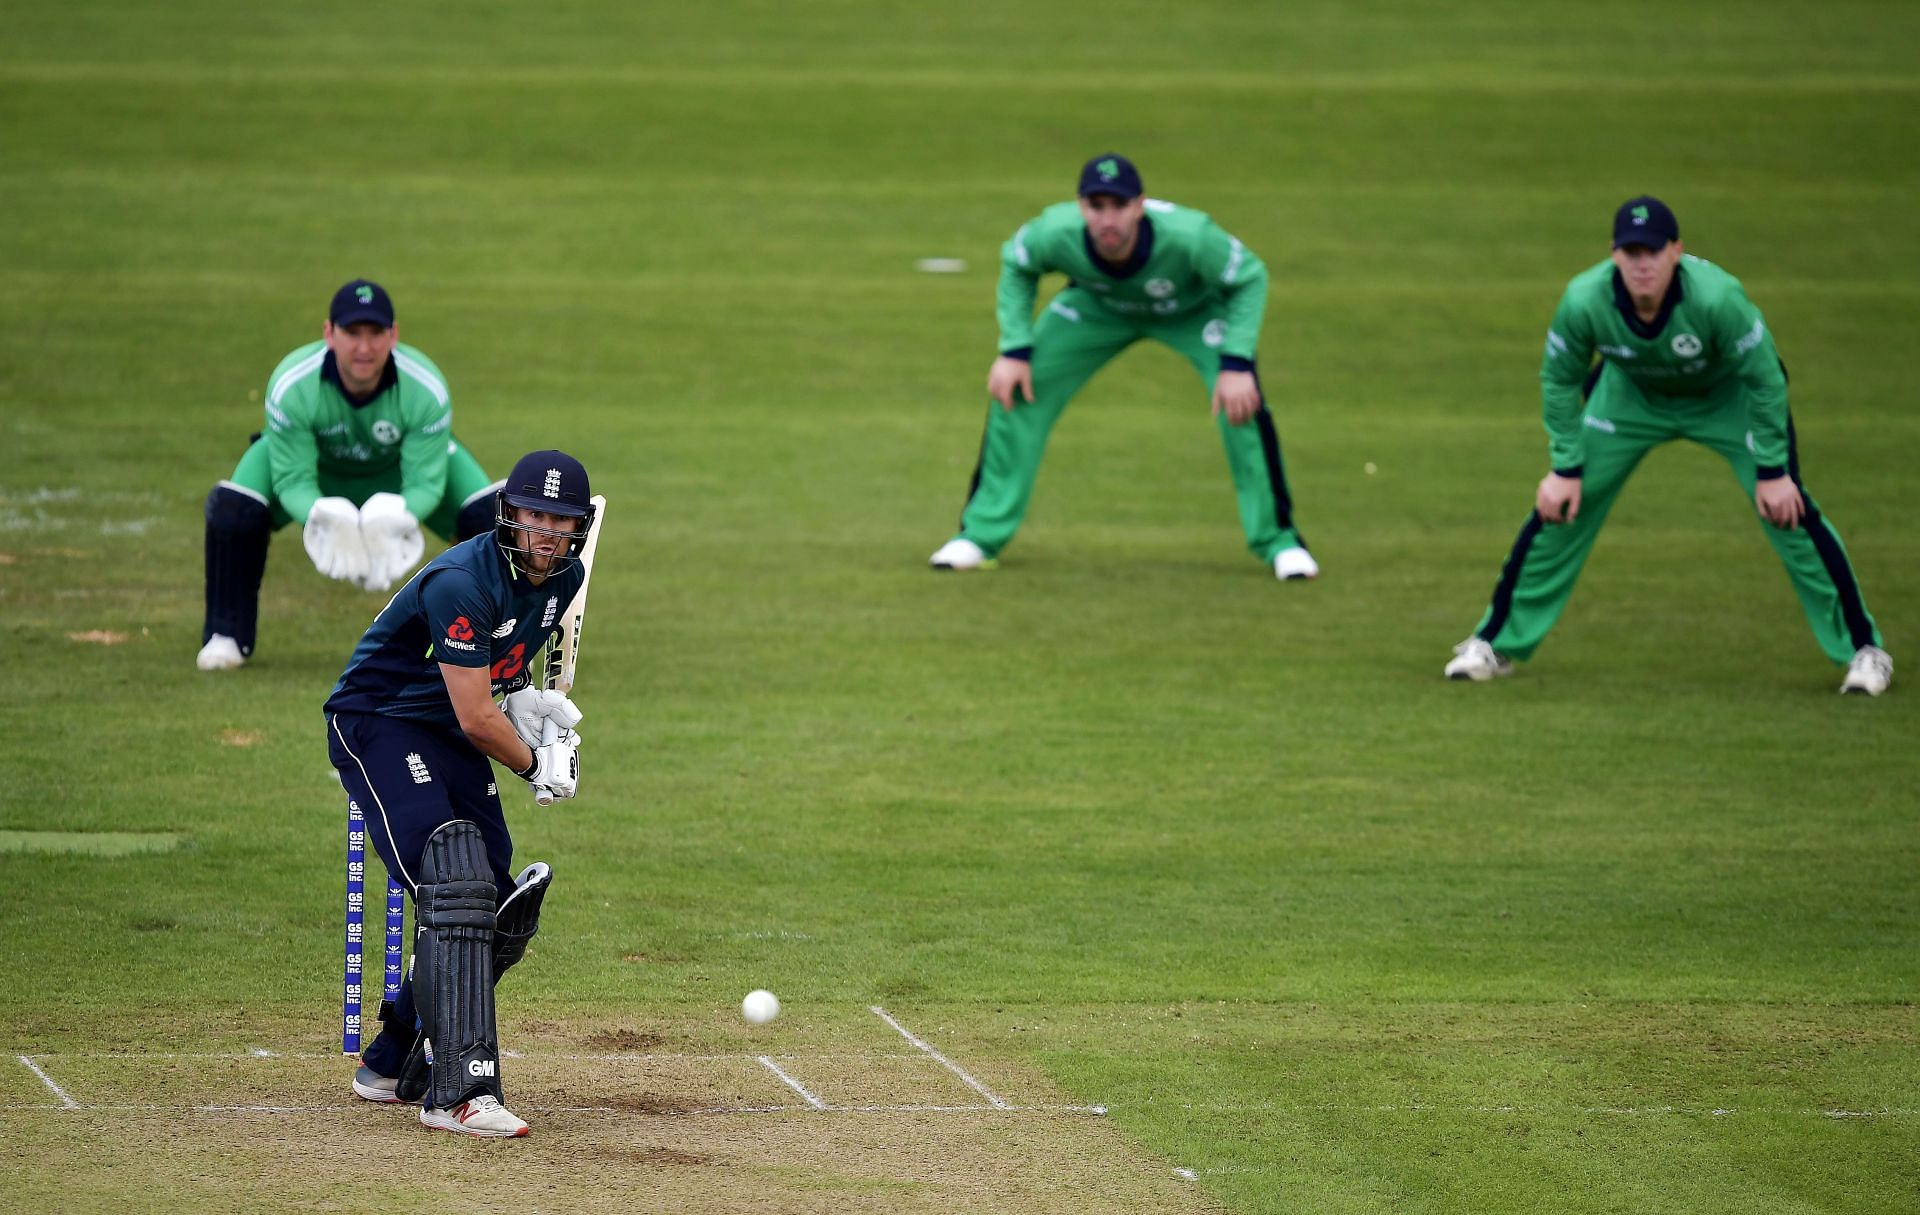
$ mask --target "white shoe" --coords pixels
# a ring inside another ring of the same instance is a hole
[[[1282,550],[1274,556],[1273,564],[1276,577],[1282,580],[1310,580],[1318,577],[1319,571],[1317,563],[1305,547],[1295,546]]]
[[[1851,661],[1839,690],[1842,694],[1861,693],[1871,696],[1878,696],[1886,690],[1890,683],[1893,667],[1891,656],[1879,647],[1870,645],[1859,648]]]
[[[234,638],[216,633],[211,636],[197,656],[196,663],[198,669],[205,671],[238,669],[246,660]]]
[[[364,1100],[380,1103],[398,1103],[400,1099],[397,1094],[398,1079],[382,1076],[363,1064],[357,1070],[352,1083],[352,1089],[356,1096]]]
[[[1476,635],[1454,647],[1455,658],[1445,664],[1444,673],[1447,679],[1481,681],[1510,675],[1514,669],[1512,661],[1496,652],[1488,642]]]
[[[991,567],[993,563],[976,542],[963,538],[956,538],[949,541],[932,555],[929,561],[931,567],[938,570],[960,571]]]
[[[490,1095],[481,1095],[445,1111],[423,1107],[419,1116],[422,1124],[428,1127],[481,1137],[523,1137],[529,1134],[530,1127]]]

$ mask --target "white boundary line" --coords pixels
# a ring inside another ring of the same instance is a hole
[[[870,1005],[870,1011],[885,1021],[904,1037],[908,1042],[948,1069],[963,1082],[988,1100],[992,1107],[998,1109],[1009,1109],[1013,1107],[935,1049],[909,1031],[881,1007]]]
[[[70,1110],[82,1107],[27,1055],[17,1055],[18,1060],[38,1077],[62,1102],[61,1108]]]
[[[796,1092],[814,1108],[823,1111],[829,1107],[776,1064],[770,1056],[762,1055],[756,1057],[758,1062]]]

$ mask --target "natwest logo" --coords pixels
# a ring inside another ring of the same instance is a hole
[[[474,629],[465,615],[457,617],[449,626],[447,630],[448,637],[460,641],[471,641],[474,636]]]

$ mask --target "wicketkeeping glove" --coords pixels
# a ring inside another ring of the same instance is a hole
[[[361,580],[363,588],[369,591],[385,591],[420,559],[424,551],[424,543],[418,519],[408,510],[404,498],[398,494],[383,492],[370,496],[359,510],[359,525],[367,559],[367,569]]]
[[[503,699],[502,706],[516,733],[532,749],[543,745],[544,721],[552,719],[563,735],[574,728],[582,718],[582,712],[564,693],[553,690],[525,689],[510,694]]]
[[[316,569],[328,578],[358,581],[366,576],[367,558],[361,534],[359,512],[351,501],[340,497],[323,497],[313,504],[307,519],[303,535],[304,546]]]

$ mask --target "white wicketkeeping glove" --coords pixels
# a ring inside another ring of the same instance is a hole
[[[531,748],[538,748],[543,744],[544,722],[552,718],[562,735],[572,730],[582,718],[581,710],[560,691],[529,688],[512,693],[504,698],[502,706],[516,733]]]
[[[360,507],[359,524],[367,559],[367,569],[361,580],[363,588],[370,591],[385,591],[420,559],[424,551],[424,543],[418,519],[408,510],[403,496],[383,491],[373,495]]]
[[[357,581],[365,577],[367,559],[360,528],[359,511],[350,500],[339,497],[324,497],[315,502],[306,521],[303,537],[305,549],[317,570],[331,579]]]
[[[568,732],[557,741],[532,747],[535,762],[534,769],[527,777],[530,784],[546,788],[557,800],[576,796],[578,779],[578,748],[581,740],[577,732]]]

